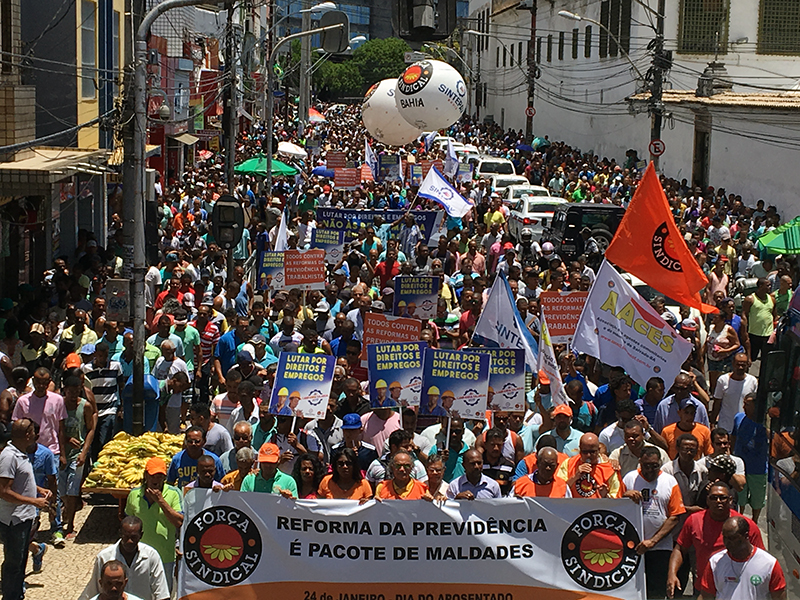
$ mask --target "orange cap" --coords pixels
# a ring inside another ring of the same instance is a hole
[[[82,366],[82,361],[79,355],[73,352],[73,353],[68,354],[65,360],[65,368],[73,368]]]
[[[167,474],[167,467],[165,462],[162,458],[158,457],[151,457],[147,462],[145,468],[146,473],[150,475],[162,474],[165,475]]]
[[[258,463],[278,463],[280,456],[280,452],[279,448],[276,444],[267,442],[262,445],[258,454]]]
[[[538,375],[539,384],[544,385],[549,385],[550,381],[546,374],[543,370],[539,370]]]
[[[560,415],[567,415],[572,418],[573,412],[571,408],[566,404],[559,404],[555,406],[553,412],[553,416]]]

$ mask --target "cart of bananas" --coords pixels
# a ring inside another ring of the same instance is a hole
[[[85,488],[105,488],[130,489],[141,484],[145,466],[149,458],[156,456],[160,457],[169,465],[172,457],[182,449],[183,436],[163,433],[149,432],[137,437],[121,432],[105,445],[85,482]]]

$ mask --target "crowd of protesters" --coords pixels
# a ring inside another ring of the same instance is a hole
[[[648,598],[678,597],[690,584],[707,598],[731,583],[723,570],[754,555],[748,567],[764,582],[758,597],[786,597],[780,566],[766,554],[756,522],[765,504],[768,440],[754,402],[758,383],[750,368],[770,348],[798,281],[797,260],[761,253],[756,238],[783,222],[774,207],[726,192],[661,178],[676,222],[710,281],[703,298],[721,310],[708,317],[655,296],[650,303],[694,348],[674,382],[653,378],[639,386],[620,368],[558,345],[556,349],[570,404],[553,406],[548,378],[533,373],[525,412],[491,412],[485,421],[422,417],[412,408],[371,408],[367,370],[360,361],[365,313],[391,311],[395,275],[433,275],[441,278],[437,317],[424,322],[421,337],[431,347],[460,349],[468,344],[497,271],[505,273],[526,326],[538,337],[540,291],[590,290],[599,252],[589,236],[573,261],[525,231],[515,240],[507,230],[509,208],[483,179],[458,184],[475,209],[463,219],[447,218],[428,244],[411,216],[392,222],[376,217],[346,246],[323,291],[255,289],[251,257],[274,246],[283,219],[288,219],[288,248],[309,248],[318,207],[442,210],[417,196],[409,181],[369,182],[354,190],[339,190],[331,179],[310,172],[335,150],[360,163],[364,136],[357,109],[340,106],[306,134],[306,146],[315,148],[297,177],[277,177],[268,191],[260,178],[244,176],[226,184],[220,157],[199,163],[179,176],[168,174],[156,182],[159,260],[145,274],[148,336],[144,364],[156,387],[147,401],[157,430],[185,436],[184,449],[167,464],[157,457],[148,461],[141,484],[128,495],[119,543],[100,553],[83,597],[117,598],[127,588],[128,598],[165,600],[172,591],[184,493],[192,488],[268,493],[302,499],[466,501],[502,497],[628,498],[644,507],[644,538],[638,548],[647,566]],[[106,281],[122,272],[122,222],[115,214],[107,232],[81,232],[76,255],[60,257],[37,285],[20,287],[17,297],[0,299],[0,416],[7,442],[0,459],[0,534],[5,550],[2,585],[6,600],[22,599],[27,558],[39,572],[49,546],[68,552],[75,535],[75,514],[82,508],[81,485],[98,453],[117,431],[131,428],[132,323],[107,319]],[[464,119],[448,133],[483,153],[512,159],[519,174],[572,202],[629,204],[640,174],[640,161],[633,151],[620,163],[550,141],[536,153],[517,150],[523,134]],[[337,357],[327,414],[317,421],[269,412],[279,355],[284,352],[323,353]],[[231,193],[243,203],[248,228],[233,252],[233,271],[208,226],[216,198]],[[421,140],[400,150],[405,164],[444,155]],[[258,129],[238,139],[239,160],[260,152],[265,133]],[[298,141],[295,131],[277,123],[278,139]],[[38,531],[47,512],[50,532]],[[749,505],[753,520],[741,515]]]

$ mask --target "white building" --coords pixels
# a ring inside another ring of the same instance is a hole
[[[665,174],[700,185],[710,185],[741,194],[747,204],[761,198],[777,206],[785,218],[800,214],[794,172],[800,162],[800,90],[800,16],[800,0],[667,0],[664,21],[665,48],[673,53],[671,69],[665,73],[662,139],[667,147],[659,166]],[[647,158],[652,122],[646,111],[649,85],[643,81],[652,65],[651,41],[655,38],[658,0],[526,0],[537,5],[534,36],[530,12],[517,0],[471,0],[469,28],[485,33],[463,39],[479,91],[473,97],[472,113],[489,116],[504,127],[525,131],[530,47],[540,75],[535,80],[533,134],[564,140],[596,155],[623,158],[628,148],[636,149],[641,157]],[[713,81],[714,95],[697,96],[698,79],[714,59],[725,67]],[[598,22],[570,20],[558,14],[564,10]]]

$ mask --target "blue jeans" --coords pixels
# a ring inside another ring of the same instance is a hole
[[[23,585],[28,556],[29,538],[33,521],[29,520],[12,525],[0,523],[0,541],[3,545],[4,553],[4,559],[2,567],[0,587],[4,600],[20,600],[24,599]]]
[[[99,417],[98,420],[91,450],[92,458],[92,462],[96,461],[99,454],[103,447],[111,440],[115,433],[116,429],[116,414]]]

